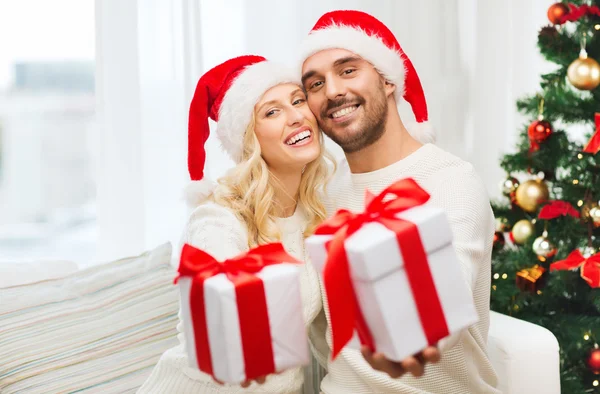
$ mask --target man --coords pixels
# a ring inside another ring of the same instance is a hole
[[[486,346],[489,322],[489,299],[492,239],[494,230],[493,214],[483,184],[471,165],[431,144],[434,135],[426,128],[427,109],[424,95],[416,71],[394,36],[384,24],[370,15],[356,11],[333,11],[321,17],[302,45],[302,79],[310,107],[324,132],[345,151],[346,160],[341,163],[329,189],[328,212],[344,207],[354,211],[362,211],[365,187],[376,194],[398,179],[412,177],[432,195],[429,204],[446,209],[454,237],[454,244],[466,282],[473,295],[479,321],[463,332],[453,335],[419,354],[397,363],[363,348],[362,353],[349,348],[344,349],[333,362],[328,360],[328,374],[323,380],[321,389],[324,394],[395,393],[441,393],[445,394],[496,393],[496,377],[486,352]],[[406,130],[396,106],[403,99],[408,101],[419,124],[416,129]],[[315,347],[325,336],[330,347],[332,337],[316,324],[312,331],[317,333]]]

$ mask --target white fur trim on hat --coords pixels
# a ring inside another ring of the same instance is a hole
[[[371,35],[359,28],[342,25],[333,25],[329,27],[312,31],[305,39],[300,47],[301,65],[312,55],[320,51],[328,49],[345,49],[358,55],[372,64],[384,77],[388,81],[396,85],[395,97],[398,104],[404,95],[404,83],[406,71],[402,57],[400,53],[386,46],[381,39],[375,35]]]
[[[436,135],[435,131],[433,127],[429,121],[419,123],[415,122],[406,126],[407,130],[411,136],[420,142],[424,144],[429,143],[436,143]]]
[[[301,84],[299,76],[287,67],[268,61],[264,61],[247,67],[233,82],[225,94],[219,112],[219,119],[216,132],[224,149],[236,163],[240,163],[243,150],[243,138],[246,130],[251,120],[255,105],[267,90],[279,84],[288,83]]]
[[[201,180],[197,181],[191,181],[184,189],[184,198],[186,202],[188,207],[192,208],[196,207],[206,200],[211,194],[214,190],[217,185],[217,183],[205,177]]]

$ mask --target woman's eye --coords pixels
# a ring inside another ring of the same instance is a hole
[[[266,117],[270,117],[274,115],[276,112],[276,110],[271,110],[266,113]]]
[[[296,105],[306,102],[305,101],[305,99],[298,99],[296,100],[291,104]]]

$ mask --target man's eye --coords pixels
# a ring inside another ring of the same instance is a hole
[[[344,70],[343,73],[347,75],[352,73],[356,70],[354,69],[346,69],[348,70]]]
[[[314,83],[313,83],[310,88],[313,89],[322,85],[323,83],[322,81],[318,81]]]

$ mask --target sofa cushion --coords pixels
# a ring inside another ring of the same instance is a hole
[[[0,289],[0,390],[3,394],[18,393],[83,392],[113,393],[134,392],[144,381],[164,351],[177,345],[176,332],[178,305],[177,289],[173,284],[175,272],[170,264],[171,254],[170,243],[138,256],[102,264],[56,279]]]
[[[17,286],[46,280],[59,278],[70,274],[78,270],[77,263],[70,261],[51,260],[47,261],[22,261],[17,262],[11,261],[0,261],[0,289],[8,287]]]

